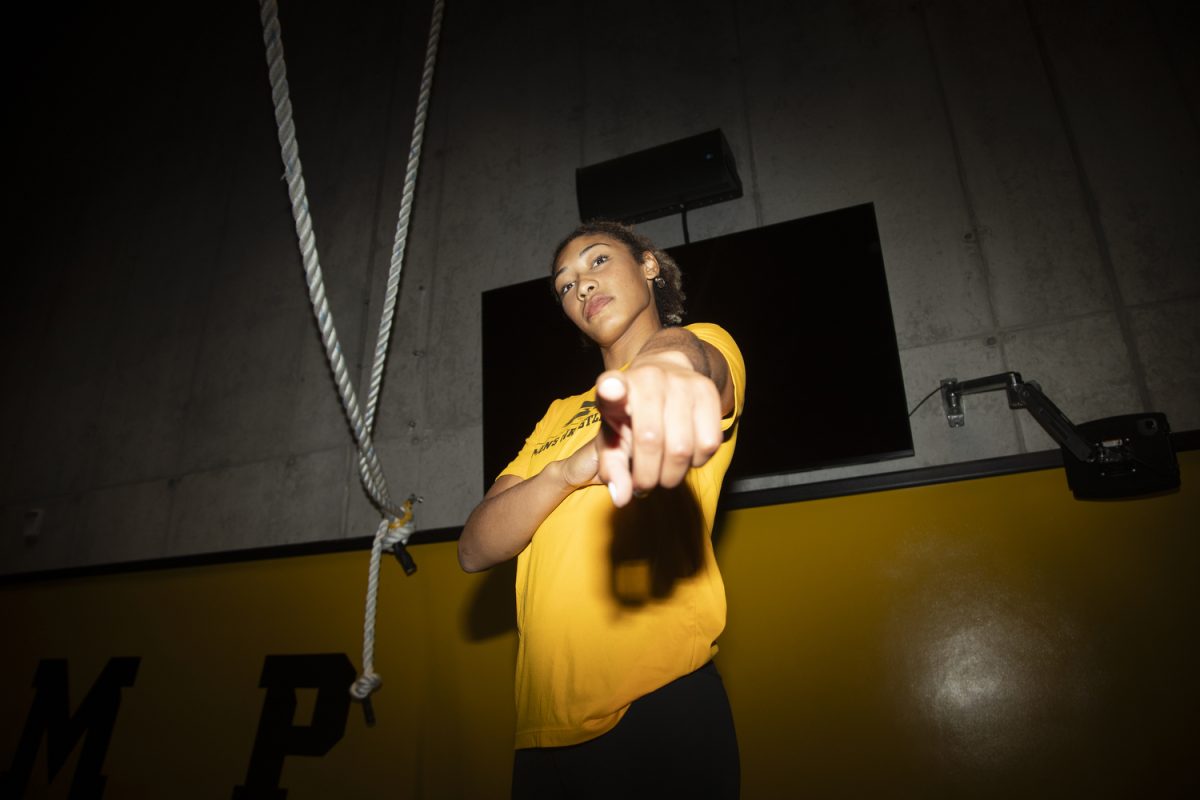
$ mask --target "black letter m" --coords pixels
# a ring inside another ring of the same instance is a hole
[[[24,796],[41,740],[45,739],[49,782],[53,781],[82,738],[84,742],[69,792],[69,798],[101,798],[106,779],[100,774],[107,751],[121,699],[121,688],[133,686],[140,661],[139,657],[111,658],[74,714],[70,715],[67,661],[63,659],[44,659],[40,661],[33,682],[36,693],[9,771],[0,777],[0,798],[19,798]]]

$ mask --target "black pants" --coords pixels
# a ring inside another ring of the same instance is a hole
[[[740,766],[733,720],[724,686],[715,666],[711,663],[635,701],[615,728],[592,740],[573,746],[516,750],[513,777],[513,800],[537,800],[589,798],[738,798],[740,783]]]

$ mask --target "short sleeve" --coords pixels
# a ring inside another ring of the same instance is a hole
[[[727,331],[718,325],[710,323],[693,323],[684,327],[701,340],[717,349],[725,358],[734,389],[734,408],[732,414],[722,420],[722,430],[728,430],[740,418],[744,405],[746,381],[746,371],[743,357],[736,343]]]
[[[517,455],[497,476],[497,480],[504,475],[513,475],[525,480],[531,477],[530,473],[532,462],[533,453],[537,445],[545,437],[538,437],[558,400],[554,401],[549,408],[526,439],[524,445]]]

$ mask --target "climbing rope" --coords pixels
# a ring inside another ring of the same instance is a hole
[[[404,547],[415,529],[412,498],[397,506],[390,497],[385,476],[374,446],[372,435],[394,316],[433,78],[444,2],[434,0],[432,17],[398,219],[364,415],[360,409],[326,295],[298,151],[276,0],[260,0],[260,14],[282,159],[310,300],[343,408],[352,430],[357,448],[360,477],[370,499],[382,515],[372,546],[365,607],[362,673],[349,690],[352,696],[363,702],[370,723],[369,696],[383,684],[373,665],[375,622],[380,564],[383,548],[394,549],[407,574],[416,570]]]

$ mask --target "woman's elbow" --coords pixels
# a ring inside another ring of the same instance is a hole
[[[491,565],[478,563],[466,560],[460,555],[459,562],[460,566],[465,573],[472,574],[484,571],[490,568]]]
[[[491,565],[483,564],[476,554],[472,552],[468,544],[466,547],[461,536],[458,542],[457,552],[458,562],[462,570],[467,573],[476,573],[486,569]]]
[[[478,539],[474,533],[469,523],[458,539],[457,550],[458,563],[463,571],[467,573],[476,573],[484,571],[499,563],[497,559],[491,556],[486,552],[481,552]]]

